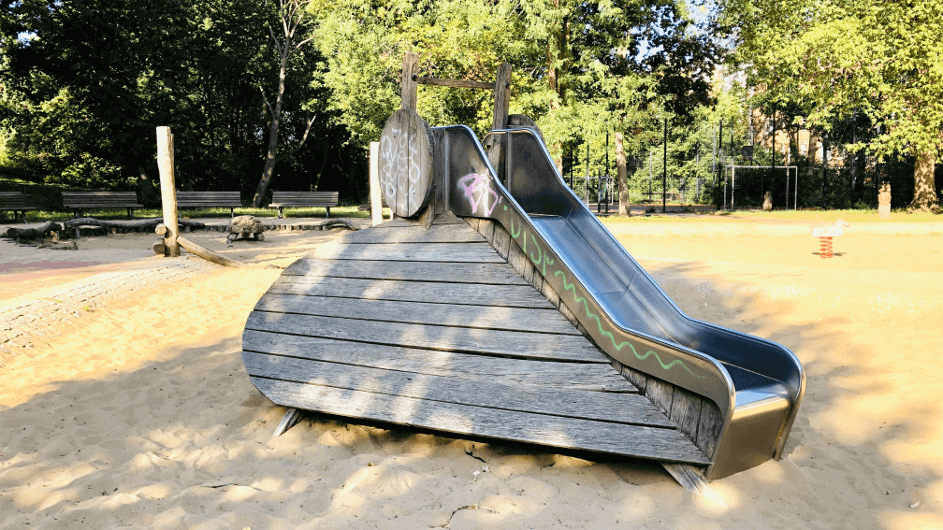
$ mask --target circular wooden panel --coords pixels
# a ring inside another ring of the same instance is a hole
[[[429,201],[433,178],[433,165],[432,134],[429,125],[412,110],[400,109],[391,116],[386,123],[380,139],[379,168],[380,184],[388,205],[398,217],[417,217]]]
[[[544,139],[541,132],[535,121],[526,115],[518,114],[513,114],[508,117],[508,128],[518,128],[520,127],[532,129],[542,141]]]

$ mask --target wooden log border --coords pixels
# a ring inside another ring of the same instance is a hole
[[[624,365],[610,358],[612,366],[637,388],[640,392],[661,409],[686,437],[690,440],[709,458],[713,457],[723,418],[717,405],[711,401],[687,390]],[[466,222],[481,235],[512,267],[525,281],[537,290],[549,301],[591,342],[595,343],[589,333],[578,321],[572,309],[566,305],[548,282],[544,282],[543,276],[510,235],[499,223],[488,219],[466,218]]]

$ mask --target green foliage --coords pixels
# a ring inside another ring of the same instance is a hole
[[[875,0],[828,0],[812,3],[795,0],[725,0],[721,24],[729,29],[736,28],[738,61],[748,72],[750,85],[757,88],[768,109],[793,105],[805,116],[807,124],[826,131],[851,114],[862,115],[881,132],[865,144],[863,139],[846,145],[849,150],[866,149],[877,156],[916,155],[933,163],[943,152],[943,39],[943,4],[937,0],[906,2]],[[917,189],[922,190],[914,200],[915,207],[925,207],[936,200],[932,190],[932,179],[915,175]]]
[[[513,67],[511,111],[535,117],[556,157],[568,146],[594,141],[594,152],[603,153],[606,130],[624,129],[631,150],[639,151],[652,135],[647,133],[666,107],[685,117],[698,102],[707,101],[707,86],[703,72],[709,72],[717,51],[690,35],[681,3],[659,0],[649,1],[579,2],[575,0],[520,2],[507,1],[433,0],[417,3],[402,0],[333,2],[320,0],[310,6],[318,20],[317,45],[326,62],[315,82],[331,90],[329,105],[359,144],[378,139],[386,118],[399,106],[399,75],[405,51],[419,53],[421,76],[492,81],[498,66],[505,61]],[[431,125],[464,123],[483,135],[491,127],[493,100],[491,92],[419,86],[418,111]]]
[[[155,127],[169,125],[174,133],[177,184],[184,189],[240,189],[246,196],[258,181],[264,161],[266,119],[261,88],[278,83],[278,63],[273,57],[267,26],[275,13],[267,0],[198,0],[190,3],[173,0],[26,0],[10,4],[3,30],[3,52],[0,73],[0,125],[8,168],[31,180],[61,183],[79,187],[127,187],[135,180],[157,180]],[[332,125],[323,104],[308,105],[327,97],[310,86],[310,70],[317,62],[316,52],[308,48],[305,60],[294,62],[285,80],[289,88],[282,119],[283,160],[278,170],[278,182],[286,188],[311,189],[325,172],[342,181],[366,167],[362,160],[345,149],[346,134]],[[311,137],[303,150],[291,149],[314,116]],[[354,186],[344,186],[345,195],[360,193]]]

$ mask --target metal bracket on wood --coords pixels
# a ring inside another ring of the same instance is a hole
[[[283,418],[273,433],[273,437],[278,437],[284,433],[300,421],[303,416],[303,411],[295,408],[289,408],[286,412]]]
[[[683,464],[669,463],[662,462],[661,464],[675,480],[690,492],[704,497],[709,501],[719,506],[727,507],[727,505],[711,487],[702,473],[692,466]]]

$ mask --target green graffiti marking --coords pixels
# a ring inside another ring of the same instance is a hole
[[[600,317],[589,310],[587,300],[583,297],[578,296],[574,284],[568,283],[565,273],[557,269],[553,274],[562,278],[564,289],[571,291],[577,304],[582,303],[587,316],[596,321],[600,333],[609,338],[616,350],[621,351],[626,345],[630,348],[633,354],[638,360],[642,361],[653,355],[663,370],[670,370],[677,366],[681,368],[695,378],[703,379],[707,376],[695,374],[682,360],[675,360],[667,364],[663,362],[658,354],[652,349],[640,355],[631,342],[625,341],[617,344],[612,333],[603,329]],[[515,231],[515,225],[513,217],[511,223],[511,237],[516,240],[523,234],[522,243],[522,249],[535,266],[539,267],[543,276],[547,278],[547,265],[552,265],[556,262],[543,252],[536,238],[521,227]],[[536,259],[532,252],[527,254],[527,241],[529,235],[538,255]]]
[[[680,366],[692,376],[703,380],[706,377],[695,373],[681,360],[675,360],[670,363],[666,364],[661,360],[657,353],[652,350],[647,351],[644,355],[640,355],[635,348],[630,342],[626,341],[617,344],[612,333],[603,329],[600,318],[589,310],[586,299],[577,295],[576,290],[574,285],[567,282],[566,276],[563,272],[558,270],[554,274],[562,277],[565,290],[571,290],[577,304],[582,303],[588,317],[595,319],[600,333],[608,337],[617,351],[621,351],[627,344],[637,359],[641,361],[646,359],[650,356],[654,355],[660,366],[666,371],[671,369],[675,366]]]
[[[540,266],[543,260],[543,255],[542,250],[533,235],[531,235],[531,239],[533,243],[533,245],[537,247],[538,257],[537,259],[534,259],[533,254],[529,254],[529,256],[534,265]],[[526,236],[525,241],[526,243]]]
[[[518,229],[516,233],[515,231],[514,224],[514,220],[512,217],[511,224],[511,234],[512,238],[517,239],[517,238],[520,234],[520,229]]]

